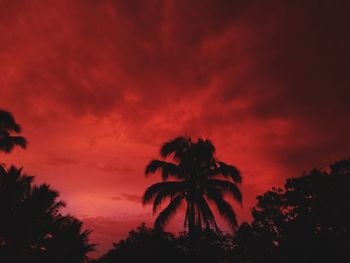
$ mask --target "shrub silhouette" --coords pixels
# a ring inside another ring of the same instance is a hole
[[[188,233],[182,233],[177,240],[177,243],[183,253],[183,257],[181,261],[182,262],[190,263],[194,262],[207,263],[222,263],[227,259],[228,255],[232,248],[232,242],[233,240],[231,234],[224,234],[218,230],[214,230],[207,228],[200,233],[194,240]]]
[[[181,262],[182,252],[178,246],[177,246],[175,237],[171,234],[154,230],[145,226],[145,224],[141,224],[136,230],[131,231],[126,239],[114,244],[112,248],[107,254],[103,256],[96,262],[101,263],[110,263],[114,262],[127,263],[135,263],[144,262],[161,263],[168,262],[170,263]]]
[[[229,249],[232,238],[228,235],[224,235],[220,232],[215,231],[208,229],[203,231],[201,235],[197,240],[197,255],[193,256],[192,247],[192,243],[193,239],[186,233],[184,233],[177,238],[171,234],[149,228],[142,224],[135,230],[131,231],[126,239],[114,244],[113,248],[98,260],[94,261],[96,263],[111,263],[115,262],[126,263],[136,263],[143,262],[162,263],[166,262],[173,263],[177,262],[188,263],[198,262],[205,263],[222,263]]]
[[[304,176],[297,178],[288,179],[283,189],[273,189],[258,197],[258,202],[252,212],[253,220],[252,225],[242,224],[235,236],[235,249],[233,253],[236,262],[339,262],[344,262],[350,248],[350,193],[347,188],[350,183],[350,160],[343,160],[329,166],[329,170],[314,170]]]
[[[64,206],[63,202],[58,200],[59,194],[55,191],[45,184],[37,186],[33,186],[33,177],[22,174],[22,170],[12,166],[7,170],[0,165],[0,262],[11,262],[15,263],[34,262],[38,263],[43,262],[55,262],[80,263],[88,261],[86,254],[94,249],[94,245],[88,243],[88,239],[89,231],[83,231],[81,222],[73,217],[69,216],[64,216],[59,213],[60,209]]]

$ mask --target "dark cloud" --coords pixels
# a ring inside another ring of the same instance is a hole
[[[79,163],[79,161],[72,158],[60,157],[51,157],[53,158],[48,158],[47,163],[49,165],[54,165],[52,166],[61,165],[75,165]]]
[[[138,195],[126,193],[123,193],[119,196],[112,197],[112,199],[118,201],[125,200],[138,203],[139,205],[142,201],[142,197]]]
[[[37,0],[29,1],[0,1],[0,33],[3,37],[0,46],[0,107],[13,112],[31,143],[27,152],[18,154],[16,161],[25,163],[35,174],[43,173],[43,179],[55,181],[65,193],[78,203],[91,199],[81,191],[93,192],[102,200],[110,200],[115,192],[124,193],[115,197],[114,205],[119,205],[128,199],[128,205],[135,205],[141,198],[131,193],[140,192],[159,178],[144,179],[144,167],[150,159],[156,158],[161,144],[166,140],[181,134],[210,137],[217,146],[219,158],[238,166],[245,177],[246,215],[256,195],[287,177],[349,155],[350,144],[348,137],[350,130],[349,117],[350,49],[350,1],[215,1],[205,0],[185,1],[125,1],[103,0],[54,1],[48,6]],[[109,193],[101,197],[95,192]],[[74,207],[85,207],[76,203]],[[43,168],[40,163],[49,164]],[[48,156],[55,156],[48,161]]]
[[[141,196],[133,194],[124,193],[120,194],[125,198],[123,199],[133,202],[141,203],[142,198],[141,197]]]

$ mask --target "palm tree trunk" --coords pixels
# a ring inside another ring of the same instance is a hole
[[[189,204],[188,211],[189,209],[188,222],[188,226],[189,234],[190,236],[194,236],[195,232],[195,208],[194,203],[193,201],[189,201],[188,206]]]
[[[187,214],[188,212],[188,226],[190,245],[190,250],[189,252],[190,262],[197,262],[199,250],[198,252],[198,243],[197,245],[198,239],[198,231],[196,223],[196,207],[194,201],[188,201]]]

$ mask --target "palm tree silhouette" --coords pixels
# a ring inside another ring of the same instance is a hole
[[[7,153],[11,152],[15,146],[19,146],[23,148],[27,148],[27,142],[25,138],[21,136],[12,135],[13,133],[17,134],[21,132],[21,128],[16,122],[14,118],[11,113],[0,109],[0,151]]]
[[[87,257],[87,253],[94,251],[95,244],[90,244],[88,239],[91,232],[90,230],[82,230],[82,222],[71,216],[60,216],[62,217],[57,217],[53,225],[53,229],[51,233],[51,238],[47,241],[47,245],[46,247],[48,252],[45,258],[47,262],[59,263],[60,262],[72,263],[85,262],[89,262],[89,258]]]
[[[170,201],[166,208],[161,211],[157,217],[155,223],[155,228],[163,229],[170,219],[185,200],[187,204],[186,214],[183,226],[187,227],[190,235],[201,231],[203,227],[217,229],[216,221],[213,213],[208,204],[208,200],[215,204],[220,215],[224,217],[232,227],[237,227],[237,222],[235,213],[231,205],[224,199],[224,195],[228,193],[237,201],[242,204],[242,196],[237,184],[241,183],[241,178],[240,173],[236,167],[217,160],[214,156],[215,148],[211,141],[200,138],[194,143],[190,137],[178,137],[164,144],[161,148],[160,154],[164,159],[172,156],[172,162],[168,162],[164,160],[152,160],[147,166],[145,171],[146,175],[160,171],[163,181],[152,185],[146,190],[143,196],[143,204],[153,202],[153,213],[156,213],[160,205],[168,197]],[[169,177],[173,177],[176,181],[168,181]],[[225,178],[229,180],[218,179],[221,177]]]
[[[19,263],[26,262],[50,262],[54,263],[58,262],[77,263],[87,262],[87,253],[93,250],[94,245],[88,243],[88,238],[90,231],[82,230],[82,223],[77,219],[71,216],[65,216],[60,213],[60,209],[65,206],[64,202],[59,200],[59,193],[46,184],[37,185],[32,185],[34,177],[23,174],[22,170],[12,166],[6,169],[0,165],[0,262],[15,262]]]

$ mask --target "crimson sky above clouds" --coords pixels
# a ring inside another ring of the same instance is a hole
[[[17,150],[8,156],[0,156],[5,162],[23,166],[26,172],[37,176],[37,182],[47,182],[60,191],[62,197],[68,204],[67,211],[85,219],[87,225],[95,230],[93,237],[95,242],[102,242],[104,249],[142,221],[152,222],[150,207],[142,207],[139,200],[146,186],[158,180],[157,176],[145,179],[143,171],[148,161],[158,156],[159,148],[163,142],[179,135],[204,136],[211,139],[217,147],[217,156],[224,161],[238,166],[243,174],[244,209],[236,208],[240,220],[247,220],[256,195],[282,182],[286,178],[350,155],[349,124],[350,103],[350,28],[350,1],[244,1],[176,0],[152,1],[76,0],[38,1],[0,0],[0,108],[11,111],[21,125],[30,143],[28,150]],[[174,224],[181,225],[181,215]]]

